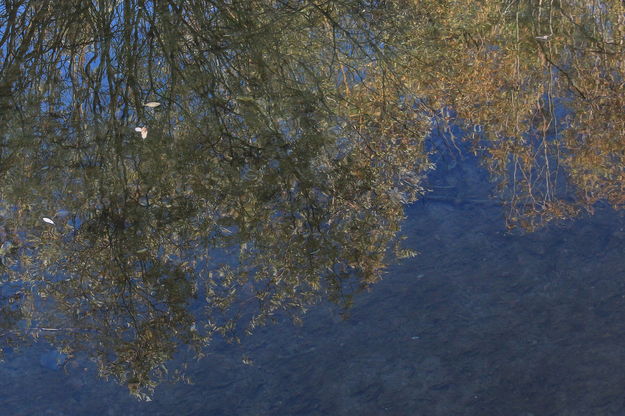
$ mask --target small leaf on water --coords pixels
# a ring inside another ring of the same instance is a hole
[[[148,132],[147,127],[136,127],[135,130],[136,132],[140,132],[143,139],[147,138]]]
[[[51,224],[55,225],[53,224],[55,224],[54,221],[49,218],[45,217],[42,218],[44,222]]]
[[[155,108],[161,105],[161,103],[159,102],[155,102],[151,101],[153,102],[148,102],[143,105],[150,108]]]

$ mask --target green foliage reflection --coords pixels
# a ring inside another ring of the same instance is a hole
[[[415,113],[390,64],[392,52],[380,47],[384,28],[374,24],[384,4],[333,1],[322,3],[294,1],[155,2],[112,1],[8,2],[2,13],[0,88],[0,140],[3,285],[2,337],[15,345],[42,335],[70,355],[82,351],[97,361],[101,375],[126,384],[132,393],[142,398],[169,374],[165,365],[183,344],[199,355],[216,333],[234,339],[285,310],[296,317],[308,306],[326,296],[347,307],[352,294],[377,280],[391,256],[405,203],[421,194],[421,175],[429,166],[422,144],[430,125],[426,117]]]
[[[115,378],[141,398],[169,375],[165,365],[184,344],[200,356],[216,333],[233,340],[286,311],[296,320],[307,307],[326,297],[347,308],[354,293],[376,281],[395,254],[406,254],[397,245],[404,204],[421,195],[423,174],[431,167],[423,143],[433,124],[461,123],[499,188],[509,226],[533,230],[553,220],[569,218],[605,199],[618,209],[624,205],[623,62],[624,4],[618,0],[598,2],[540,0],[463,2],[407,0],[397,1],[332,0],[194,1],[101,0],[97,2],[13,0],[0,5],[0,255],[3,271],[0,298],[0,333],[5,344],[16,346],[42,335],[69,354],[84,351],[97,362],[103,376]]]

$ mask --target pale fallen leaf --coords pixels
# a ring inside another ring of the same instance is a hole
[[[51,224],[55,225],[53,224],[55,224],[54,221],[49,218],[45,217],[42,218],[44,222]]]
[[[148,132],[147,127],[136,127],[135,130],[136,132],[140,132],[143,139],[146,139],[148,134]]]
[[[161,103],[160,102],[156,102],[152,101],[153,102],[148,102],[143,105],[150,108],[155,108],[161,105]]]

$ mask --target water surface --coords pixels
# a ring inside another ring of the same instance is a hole
[[[623,415],[624,272],[625,137],[622,3],[608,0],[592,7],[583,2],[443,3],[255,1],[163,2],[106,0],[99,2],[8,2],[0,7],[0,292],[0,406],[9,415]]]

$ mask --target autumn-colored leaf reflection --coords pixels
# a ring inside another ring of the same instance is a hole
[[[515,2],[490,1],[472,4],[450,2],[415,9],[410,20],[425,19],[431,24],[415,24],[404,33],[406,43],[416,52],[403,55],[403,65],[409,69],[404,78],[412,90],[428,99],[434,109],[446,106],[454,110],[472,138],[475,148],[499,185],[501,199],[507,206],[508,226],[534,230],[552,220],[569,218],[585,210],[590,212],[597,201],[606,200],[619,209],[623,202],[623,59],[623,2],[607,1],[598,3],[530,0]]]
[[[533,230],[552,220],[571,218],[604,199],[619,209],[624,203],[623,3],[615,0],[595,4],[538,0],[465,2],[385,1],[125,1],[105,0],[93,4],[80,1],[12,2],[0,8],[0,193],[2,281],[0,327],[3,343],[17,347],[41,335],[69,355],[81,352],[97,361],[102,376],[111,376],[142,398],[166,377],[185,377],[167,369],[168,360],[184,346],[201,355],[215,334],[234,339],[281,313],[298,314],[323,297],[349,307],[353,293],[377,281],[394,253],[409,254],[396,247],[404,205],[423,193],[423,176],[431,166],[423,144],[433,124],[459,123],[499,187],[509,226]]]
[[[2,122],[2,240],[11,244],[3,254],[3,340],[17,345],[42,335],[67,354],[85,353],[97,361],[100,373],[127,385],[133,394],[145,398],[168,374],[168,360],[185,345],[200,355],[216,333],[233,339],[285,310],[296,319],[305,308],[325,296],[347,308],[352,294],[376,281],[393,254],[405,202],[413,201],[421,191],[422,173],[430,167],[422,146],[430,125],[425,114],[414,113],[399,82],[377,61],[386,59],[376,40],[371,14],[384,9],[380,4],[354,9],[352,2],[309,3],[283,2],[162,3],[102,2],[97,5],[63,1],[63,7],[28,6],[2,10],[7,22],[1,46],[6,60],[1,73],[3,115]]]

